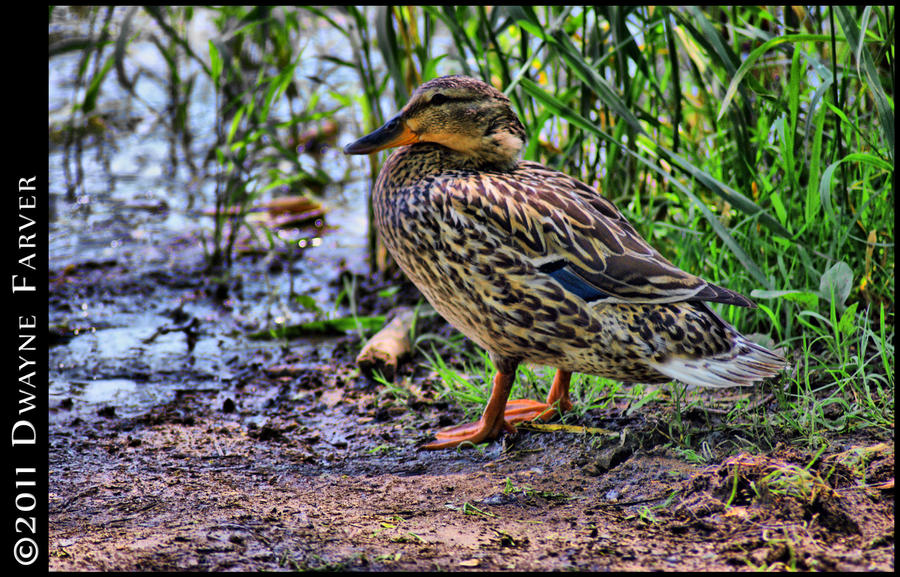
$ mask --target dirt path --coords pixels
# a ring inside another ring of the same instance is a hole
[[[624,403],[588,413],[570,424],[609,429],[619,435],[524,431],[479,449],[427,452],[418,449],[440,427],[461,420],[463,415],[435,396],[434,376],[412,362],[401,369],[423,391],[406,402],[395,399],[354,367],[360,340],[351,336],[292,342],[286,350],[272,343],[234,345],[246,316],[239,301],[215,305],[196,271],[197,254],[155,249],[119,254],[116,259],[70,267],[51,276],[51,322],[56,322],[59,344],[51,350],[52,380],[57,381],[50,403],[50,569],[55,570],[286,570],[309,569],[400,570],[751,570],[755,569],[892,570],[894,565],[893,433],[830,440],[831,452],[816,457],[785,442],[766,455],[734,454],[744,441],[721,432],[714,413],[692,411],[681,416],[694,433],[694,447],[709,447],[707,464],[690,464],[665,438],[673,409],[670,403],[650,403],[633,412]],[[89,402],[103,383],[116,394],[101,402]],[[246,285],[241,291],[247,299],[258,299]],[[81,316],[83,301],[95,318]],[[359,302],[376,301],[373,291]]]
[[[426,452],[417,449],[447,412],[440,402],[415,411],[382,402],[349,365],[311,369],[291,377],[267,376],[264,371],[219,390],[210,388],[183,392],[170,402],[136,418],[119,418],[111,409],[92,416],[70,417],[64,404],[54,410],[51,450],[51,570],[269,570],[290,569],[423,570],[489,569],[494,570],[749,570],[757,567],[832,570],[891,570],[893,566],[893,489],[882,485],[893,477],[893,446],[867,442],[864,489],[857,474],[839,458],[820,457],[806,482],[810,494],[770,491],[755,496],[749,485],[776,470],[798,473],[812,456],[783,448],[765,456],[741,455],[711,466],[690,465],[661,446],[652,426],[598,414],[596,423],[636,431],[616,439],[561,433],[524,432],[478,450]],[[734,487],[737,491],[730,507],[724,506]],[[266,421],[256,425],[260,405]]]

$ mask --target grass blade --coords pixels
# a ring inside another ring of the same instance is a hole
[[[764,43],[752,51],[745,60],[735,72],[724,97],[721,105],[717,120],[721,119],[732,100],[741,82],[750,71],[758,59],[764,54],[773,48],[783,44],[810,41],[816,42],[829,40],[831,36],[818,34],[795,34],[793,35],[786,35],[773,38]],[[838,37],[837,40],[842,41],[844,38]]]
[[[894,121],[893,108],[887,97],[881,84],[879,75],[870,53],[865,47],[856,23],[845,6],[836,6],[835,9],[845,35],[857,58],[857,71],[861,67],[872,93],[881,122],[881,126],[889,147],[890,159],[894,159]]]
[[[660,146],[659,150],[668,160],[699,181],[717,195],[729,202],[734,207],[751,216],[759,217],[759,222],[768,228],[777,235],[790,239],[794,236],[774,217],[744,195],[695,166],[679,155]]]
[[[379,6],[376,11],[375,21],[376,25],[376,37],[379,49],[383,56],[390,75],[393,79],[396,98],[397,102],[406,102],[409,98],[409,93],[407,89],[404,75],[400,63],[402,55],[397,43],[396,33],[394,32],[392,6]]]

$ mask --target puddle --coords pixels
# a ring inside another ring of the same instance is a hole
[[[55,416],[70,419],[74,415],[84,418],[90,418],[97,415],[98,411],[110,407],[114,408],[116,417],[126,418],[135,417],[146,413],[148,407],[157,406],[171,401],[175,395],[171,387],[156,387],[123,378],[112,378],[89,381],[61,381],[51,382],[50,399],[68,399],[65,404],[70,405],[70,410],[64,412],[58,411],[51,413],[51,420]]]
[[[213,219],[201,211],[214,205],[214,178],[194,183],[182,164],[173,176],[168,173],[171,133],[154,111],[166,108],[168,96],[144,75],[135,88],[143,100],[135,100],[115,82],[106,82],[98,109],[111,128],[110,139],[99,147],[95,141],[81,159],[85,177],[83,191],[71,202],[66,198],[63,147],[52,146],[50,156],[51,201],[54,207],[50,233],[50,265],[52,278],[50,324],[66,329],[66,338],[50,350],[52,394],[69,394],[75,402],[93,403],[85,390],[65,386],[73,380],[103,382],[110,406],[128,400],[128,409],[148,409],[168,391],[189,381],[219,382],[231,379],[232,371],[226,361],[268,344],[248,344],[243,335],[279,324],[295,324],[313,319],[314,314],[295,303],[291,294],[310,296],[325,314],[346,315],[347,305],[334,309],[341,271],[366,274],[367,217],[363,159],[343,156],[337,148],[326,150],[320,164],[332,180],[321,201],[327,211],[324,231],[286,230],[282,235],[295,244],[297,257],[277,271],[269,270],[264,256],[237,256],[232,272],[240,281],[223,307],[203,293],[204,239],[212,238]],[[200,72],[192,97],[193,148],[195,152],[212,148],[215,96],[206,76]],[[62,125],[67,117],[78,54],[53,58],[50,79],[50,125]],[[164,77],[165,66],[154,43],[139,39],[129,46],[129,56]],[[357,125],[357,110],[347,108],[336,117],[344,127]],[[338,85],[355,77],[339,70],[328,80]],[[322,109],[337,107],[325,93]],[[199,72],[195,64],[186,63],[185,75]],[[196,318],[196,326],[182,331],[177,327]],[[198,10],[198,31],[207,26]],[[123,387],[122,394],[112,394],[117,383]],[[143,394],[131,395],[136,382]]]

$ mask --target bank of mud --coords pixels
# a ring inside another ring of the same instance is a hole
[[[622,401],[569,420],[570,431],[523,430],[480,448],[429,452],[418,449],[438,428],[461,420],[464,415],[434,393],[436,378],[415,358],[401,366],[397,378],[416,382],[416,394],[399,400],[357,369],[354,359],[363,342],[355,334],[252,344],[241,338],[248,322],[238,297],[223,302],[199,275],[200,255],[181,250],[183,264],[172,268],[168,249],[155,261],[138,251],[103,262],[80,264],[51,272],[51,312],[57,345],[51,352],[54,380],[67,382],[50,399],[50,570],[465,570],[752,570],[758,568],[816,570],[892,570],[894,565],[893,433],[871,431],[829,440],[829,452],[819,455],[800,449],[788,437],[764,455],[740,451],[743,440],[719,426],[717,413],[689,412],[681,416],[695,433],[695,445],[709,448],[706,463],[690,463],[666,435],[675,409],[671,403],[651,403],[633,411]],[[103,331],[131,330],[138,301],[153,318],[118,352],[102,338]],[[360,279],[361,301],[375,304],[377,288]],[[117,394],[105,397],[95,383],[114,380]],[[81,301],[90,301],[94,317],[79,314]],[[579,427],[612,431],[608,435],[579,431]],[[715,404],[715,393],[700,393]],[[778,410],[773,400],[764,409]]]

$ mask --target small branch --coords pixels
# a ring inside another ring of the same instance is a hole
[[[370,374],[376,369],[380,369],[387,380],[392,380],[400,360],[409,354],[411,350],[409,334],[416,317],[416,311],[408,307],[401,307],[393,311],[394,318],[366,343],[357,357],[356,362],[363,373]]]

